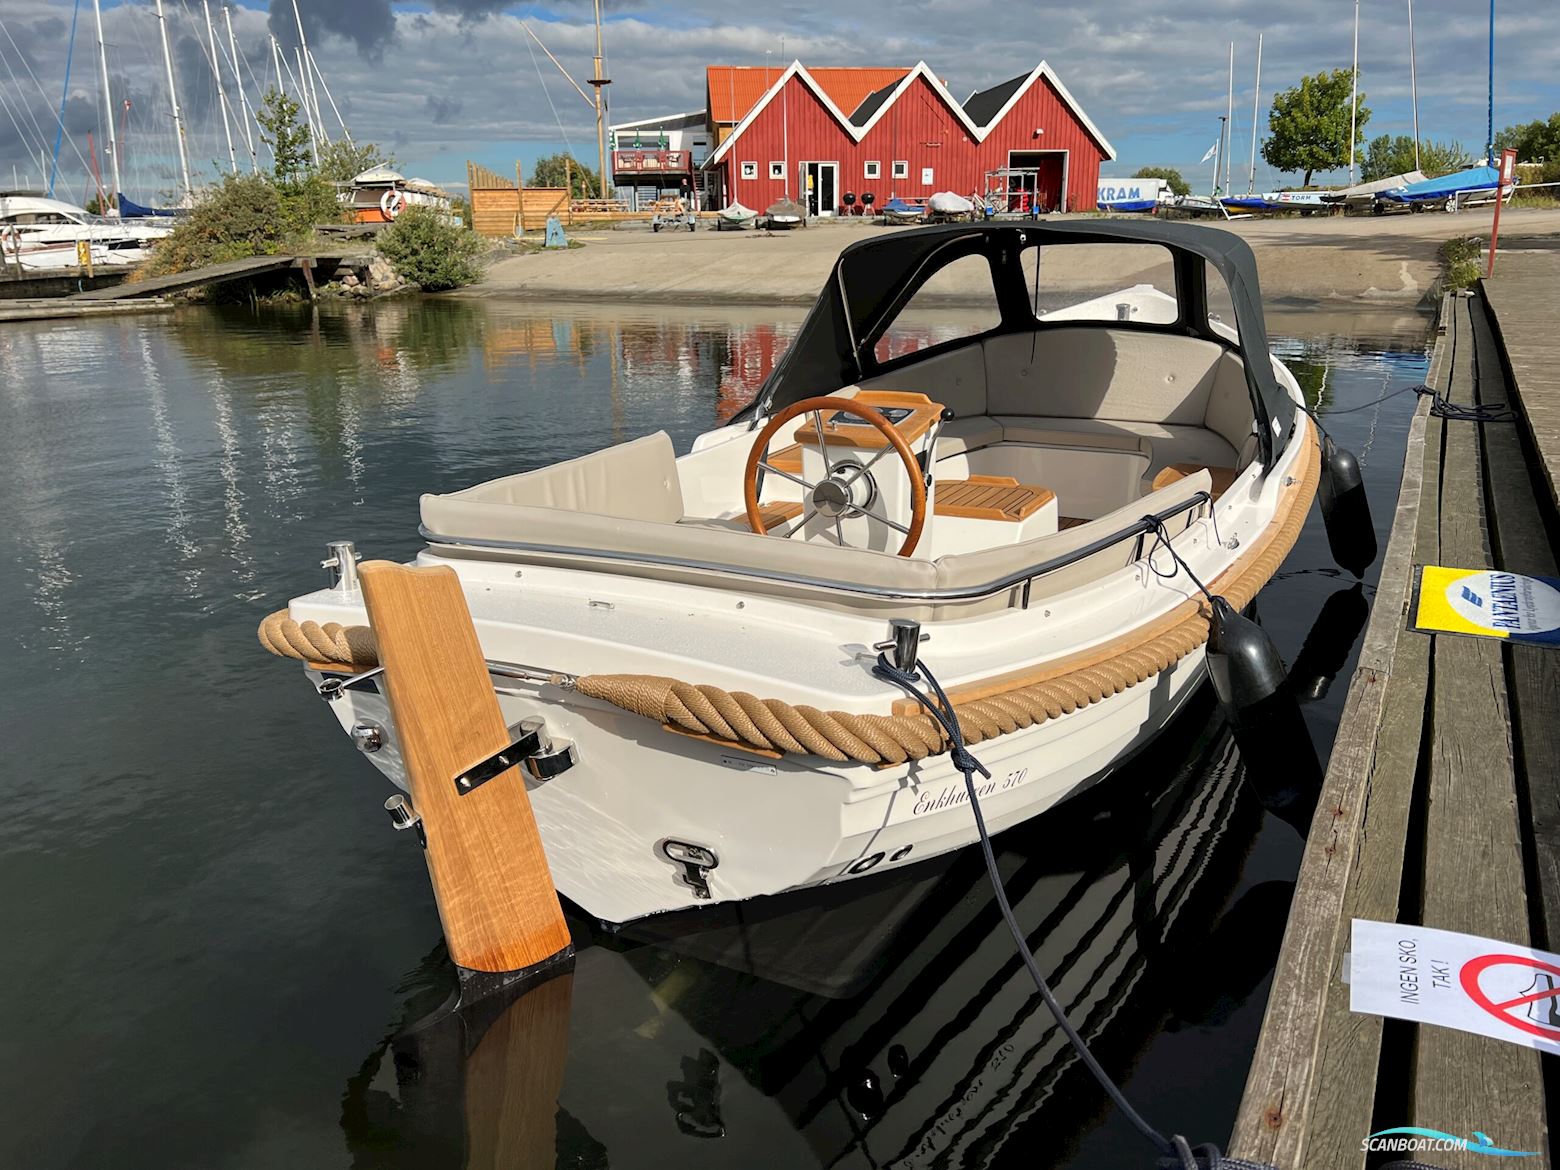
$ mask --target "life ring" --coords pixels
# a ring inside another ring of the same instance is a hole
[[[405,206],[405,196],[401,191],[393,188],[383,193],[379,202],[382,213],[390,220],[397,218]]]

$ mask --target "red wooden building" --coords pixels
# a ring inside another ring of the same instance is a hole
[[[994,189],[1023,192],[1026,201],[1048,211],[1094,208],[1100,164],[1115,157],[1114,150],[1045,61],[1028,73],[975,93],[959,104],[923,61],[907,71],[819,70],[822,80],[796,61],[772,78],[750,105],[727,100],[735,79],[716,76],[724,67],[710,67],[710,124],[720,142],[702,163],[712,207],[737,202],[761,211],[780,198],[805,199],[814,214],[834,214],[846,208],[845,194],[873,193],[877,207],[894,198],[923,198],[941,190],[980,196]],[[722,103],[747,110],[734,127],[726,131]],[[859,76],[870,72],[886,82],[862,96]],[[743,76],[751,94],[753,77]]]

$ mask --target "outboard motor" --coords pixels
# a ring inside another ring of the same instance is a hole
[[[1236,612],[1223,597],[1214,597],[1207,653],[1208,669],[1217,695],[1237,741],[1252,791],[1267,810],[1290,824],[1304,837],[1308,832],[1322,778],[1322,769],[1276,647],[1258,624]]]
[[[1324,436],[1323,443],[1319,499],[1331,553],[1335,562],[1358,578],[1376,558],[1378,546],[1358,460],[1351,452],[1336,445],[1330,436]]]

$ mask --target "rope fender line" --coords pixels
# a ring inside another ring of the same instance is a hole
[[[931,716],[830,711],[663,676],[638,674],[595,674],[578,677],[574,688],[578,693],[694,735],[761,752],[813,756],[839,763],[895,765],[941,753],[950,748],[945,732]],[[1199,599],[1195,611],[1168,629],[1108,658],[1048,679],[965,701],[952,696],[952,707],[966,743],[975,744],[1036,725],[1106,700],[1167,670],[1208,641],[1210,625],[1207,603]],[[1286,515],[1263,540],[1210,586],[1237,610],[1245,609],[1276,572],[1297,541],[1320,478],[1320,446],[1313,440],[1301,457]],[[294,621],[284,609],[263,619],[258,640],[269,652],[319,665],[364,668],[378,665],[377,645],[370,627]]]

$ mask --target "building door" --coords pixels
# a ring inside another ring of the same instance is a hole
[[[838,207],[837,173],[839,164],[831,162],[806,162],[801,165],[801,186],[805,196],[804,202],[810,216],[830,216],[836,214]]]
[[[1065,198],[1068,151],[1012,151],[1009,156],[1009,167],[1032,172],[1021,176],[1014,176],[1010,183],[1022,185],[1027,196],[1026,210],[1038,209],[1041,213],[1066,211]]]

